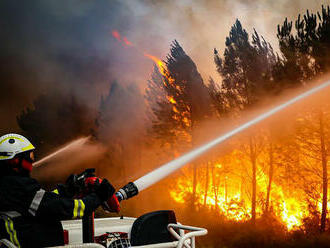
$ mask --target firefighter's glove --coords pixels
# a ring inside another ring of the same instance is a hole
[[[102,181],[102,179],[95,176],[91,177],[88,177],[86,178],[84,184],[85,182],[84,190],[85,190],[87,194],[93,192],[95,192],[100,185]]]
[[[80,185],[78,183],[77,179],[77,175],[73,174],[71,174],[66,181],[64,187],[63,187],[65,194],[66,197],[74,198],[81,194],[82,189]]]
[[[115,193],[114,195],[113,193],[112,197],[110,197],[107,201],[102,204],[103,209],[107,211],[112,212],[119,213],[120,209],[120,204],[118,199]]]
[[[96,194],[100,199],[103,202],[107,201],[115,192],[115,190],[113,186],[109,183],[107,179],[103,179],[100,185],[96,188],[95,192]]]

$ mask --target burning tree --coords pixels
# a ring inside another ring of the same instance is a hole
[[[214,59],[219,73],[223,78],[221,86],[221,97],[217,99],[228,99],[223,101],[227,102],[228,107],[231,111],[237,113],[254,105],[264,96],[265,92],[275,88],[272,76],[272,69],[277,59],[270,44],[262,37],[261,38],[255,30],[252,36],[252,44],[249,40],[248,34],[238,19],[232,27],[228,37],[226,39],[226,48],[222,59],[215,48],[214,53]],[[256,214],[257,180],[256,182],[257,172],[257,167],[258,147],[254,139],[250,136],[249,141],[249,148],[247,149],[252,167],[252,206],[251,210],[252,216],[252,222],[255,222]]]
[[[324,232],[326,227],[327,208],[328,200],[328,171],[327,166],[329,158],[329,153],[330,143],[329,145],[330,132],[329,128],[330,124],[330,117],[328,111],[319,111],[307,112],[297,120],[297,128],[296,139],[299,149],[301,158],[300,161],[301,169],[308,183],[304,184],[308,197],[316,201],[316,208],[320,199],[317,195],[322,195],[322,200],[320,228],[321,232]],[[318,190],[319,187],[313,188],[313,186],[321,185],[321,190]]]
[[[295,22],[296,35],[292,35],[292,23],[285,19],[283,24],[278,26],[278,37],[280,47],[283,57],[274,68],[275,78],[279,82],[284,81],[287,85],[307,83],[311,79],[329,71],[330,59],[329,61],[330,49],[330,6],[326,7],[322,6],[322,10],[316,14],[311,13],[307,10],[306,14],[300,19],[300,14]],[[298,131],[297,138],[299,141],[299,146],[303,153],[303,156],[312,157],[317,161],[321,161],[322,167],[322,174],[315,173],[320,176],[322,184],[322,199],[321,222],[320,228],[321,232],[325,232],[327,211],[327,184],[328,180],[327,171],[327,159],[326,128],[324,116],[326,116],[325,108],[315,110],[319,116],[312,116],[307,112],[303,114],[307,117],[299,117],[300,123],[300,127]],[[315,167],[315,162],[311,163],[310,159],[304,160],[309,162],[309,169],[305,170],[306,173],[311,172],[311,166]],[[313,170],[320,171],[317,169],[313,168]],[[310,183],[307,187],[314,184]]]
[[[187,147],[192,148],[198,141],[196,129],[205,118],[211,115],[209,94],[201,76],[198,71],[196,66],[192,59],[187,55],[177,41],[174,41],[171,46],[170,52],[166,59],[165,63],[161,65],[158,69],[155,67],[153,75],[149,82],[146,92],[146,96],[153,114],[153,132],[156,136],[172,146],[175,149],[180,149],[178,143],[182,147]],[[193,204],[195,199],[197,180],[197,168],[194,164],[192,202]]]

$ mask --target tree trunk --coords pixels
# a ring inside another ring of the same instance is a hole
[[[321,111],[319,119],[320,127],[320,137],[321,151],[322,171],[323,178],[322,183],[322,189],[323,187],[322,195],[323,193],[322,201],[322,205],[321,222],[320,231],[323,232],[325,231],[326,227],[327,204],[327,190],[328,186],[327,169],[327,154],[325,146],[325,140],[324,127],[323,118],[323,114]]]
[[[257,188],[256,181],[256,168],[257,170],[256,163],[256,149],[253,144],[252,137],[250,139],[250,159],[252,167],[252,191],[251,210],[251,220],[252,224],[255,224],[256,218],[256,192]]]
[[[204,206],[206,206],[207,202],[208,191],[209,185],[209,162],[207,162],[206,165],[206,177],[205,186],[204,201]]]
[[[241,180],[240,195],[240,201],[243,202],[244,200],[244,188],[245,184],[244,179],[243,172],[241,172]]]
[[[197,167],[196,163],[193,163],[193,187],[192,198],[191,203],[193,211],[195,209],[194,205],[195,207],[196,196],[197,180]]]
[[[225,177],[225,186],[224,184],[225,188],[225,203],[228,204],[228,188],[227,181],[228,177],[226,175]]]
[[[219,182],[216,182],[216,181],[215,177],[216,178],[214,169],[214,165],[212,168],[212,180],[214,193],[215,199],[215,211],[218,207],[218,188]]]
[[[267,213],[269,212],[270,200],[271,190],[273,175],[274,166],[273,163],[273,146],[272,142],[270,142],[269,157],[269,178],[267,190],[266,202],[265,209],[265,213]]]

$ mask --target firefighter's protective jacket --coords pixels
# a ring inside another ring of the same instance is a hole
[[[63,245],[63,232],[60,220],[80,218],[94,211],[97,207],[101,205],[101,201],[95,193],[90,194],[81,199],[73,199],[62,196],[58,189],[52,192],[43,190],[38,182],[30,177],[25,177],[12,175],[10,176],[0,176],[0,239],[5,238],[9,240],[18,247],[46,247],[50,246]]]

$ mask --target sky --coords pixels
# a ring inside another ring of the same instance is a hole
[[[0,35],[1,39],[0,48],[1,53],[0,70],[0,91],[3,95],[0,99],[1,131],[4,132],[17,130],[16,117],[25,107],[30,106],[36,97],[53,90],[72,92],[79,97],[80,101],[97,110],[100,97],[108,92],[111,81],[116,80],[123,85],[136,84],[143,91],[150,76],[154,63],[143,54],[148,53],[165,60],[172,42],[175,38],[195,62],[205,81],[211,76],[217,81],[221,80],[216,72],[213,60],[213,49],[217,48],[223,54],[225,38],[237,18],[241,21],[244,28],[250,33],[255,29],[278,51],[276,36],[277,25],[283,22],[286,17],[293,21],[299,13],[305,13],[307,8],[314,12],[321,9],[321,5],[330,4],[330,0],[207,0],[100,0],[96,1],[86,0],[35,0],[31,1],[3,0],[0,3]],[[114,38],[112,33],[116,29],[122,37],[125,37],[134,45],[130,46],[124,45]]]

